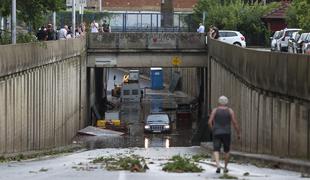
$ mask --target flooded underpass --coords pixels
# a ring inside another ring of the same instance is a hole
[[[107,92],[109,101],[117,106],[112,110],[119,112],[121,122],[126,124],[127,130],[125,134],[121,136],[78,136],[77,141],[86,145],[87,149],[108,148],[145,147],[143,148],[154,147],[182,147],[198,145],[200,139],[194,136],[197,136],[198,127],[201,120],[199,117],[198,106],[194,106],[192,103],[194,99],[179,91],[172,93],[165,89],[159,90],[154,90],[149,88],[149,79],[140,79],[140,86],[143,91],[143,97],[140,102],[121,102],[120,98],[112,97],[111,94],[111,90],[116,81],[110,78],[109,78],[109,82],[113,82],[112,85],[108,85]],[[159,113],[165,113],[169,115],[171,122],[171,132],[167,133],[148,133],[144,131],[146,119],[149,114],[156,114]],[[115,70],[111,74],[117,74],[116,82],[120,80],[124,72]]]

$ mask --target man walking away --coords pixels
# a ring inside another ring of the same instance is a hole
[[[214,155],[216,163],[217,168],[216,173],[220,173],[219,156],[219,155],[222,143],[224,147],[225,158],[225,162],[224,173],[227,173],[228,171],[227,167],[229,159],[229,155],[231,139],[231,122],[233,125],[235,130],[236,130],[239,141],[240,139],[240,131],[239,126],[236,120],[234,112],[231,108],[227,107],[228,102],[228,98],[224,96],[220,96],[218,100],[219,106],[214,109],[213,110],[210,116],[208,123],[212,130],[213,134],[213,141]]]

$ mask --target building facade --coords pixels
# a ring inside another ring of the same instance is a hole
[[[76,4],[80,4],[80,1],[86,1],[86,4],[85,9],[99,10],[100,5],[100,1],[102,6],[102,10],[109,11],[160,11],[162,2],[163,3],[165,3],[165,0],[81,0],[76,0]],[[175,12],[192,12],[194,5],[199,1],[197,0],[173,0],[173,7]],[[72,4],[72,0],[67,0],[67,8],[71,8]]]

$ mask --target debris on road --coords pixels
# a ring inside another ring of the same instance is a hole
[[[90,162],[96,164],[98,164],[99,163],[103,165],[105,169],[110,170],[108,171],[121,170],[127,170],[133,172],[145,172],[148,168],[148,167],[144,158],[137,155],[124,156],[123,154],[123,156],[109,157],[99,157]]]
[[[98,128],[91,126],[89,126],[85,128],[78,131],[78,133],[83,135],[98,136],[120,136],[124,135],[124,133],[116,131],[105,129]]]

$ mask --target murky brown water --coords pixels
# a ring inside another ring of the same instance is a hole
[[[91,149],[102,148],[114,148],[137,147],[146,147],[144,148],[153,147],[183,147],[188,146],[197,145],[197,142],[194,142],[194,134],[197,130],[198,115],[197,111],[193,111],[190,113],[191,117],[187,120],[182,120],[178,119],[176,112],[176,108],[178,103],[183,103],[189,100],[186,98],[182,98],[170,97],[164,94],[159,95],[146,95],[141,103],[127,102],[122,102],[119,108],[120,112],[120,119],[128,124],[129,130],[127,134],[123,136],[119,137],[105,137],[83,136],[78,136],[77,141],[85,144],[87,148]],[[153,112],[166,112],[170,117],[173,122],[172,127],[172,132],[168,134],[158,134],[144,133],[144,123],[146,116]]]
[[[198,145],[204,131],[205,124],[206,119],[198,118],[198,109],[191,111],[189,120],[184,120],[187,118],[183,116],[183,121],[176,114],[177,104],[188,103],[192,100],[186,96],[181,92],[177,92],[172,94],[167,92],[166,90],[152,90],[145,88],[150,86],[149,81],[142,78],[140,82],[140,87],[144,89],[144,96],[141,103],[129,103],[124,102],[120,103],[118,99],[111,97],[111,90],[114,86],[115,81],[111,77],[116,76],[116,82],[119,83],[125,73],[116,69],[110,69],[110,76],[108,82],[108,100],[120,106],[116,109],[113,110],[120,110],[120,118],[122,122],[126,122],[128,124],[129,130],[125,136],[119,137],[105,137],[83,136],[78,136],[75,140],[85,144],[89,149],[102,148],[135,147],[169,147]],[[174,130],[169,134],[148,134],[144,133],[144,122],[147,116],[153,112],[166,112],[170,117],[173,122],[172,126]]]

